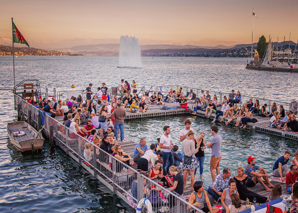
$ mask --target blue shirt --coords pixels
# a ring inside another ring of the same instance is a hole
[[[250,173],[253,172],[251,171],[256,172],[257,169],[258,171],[260,167],[255,165],[254,165],[252,169],[249,164],[248,166],[247,164],[247,166],[244,173],[248,176],[248,179],[250,179],[254,176]]]
[[[134,157],[140,152],[136,149],[139,148],[141,148],[142,151],[143,149],[144,153],[147,149],[147,145],[146,145],[143,147],[142,148],[140,143],[138,143],[135,148],[134,150],[133,157]]]
[[[288,158],[285,162],[284,156],[282,156],[278,158],[275,163],[273,167],[273,171],[276,169],[278,169],[279,165],[280,162],[282,164],[282,166],[286,164],[287,164],[289,159]]]

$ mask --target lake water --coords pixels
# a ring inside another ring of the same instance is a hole
[[[71,84],[75,84],[77,89],[85,89],[91,81],[95,88],[105,82],[108,87],[116,86],[122,77],[130,82],[134,79],[140,85],[179,85],[216,91],[228,92],[232,89],[239,90],[244,94],[251,96],[265,97],[287,102],[297,95],[297,73],[282,73],[253,71],[244,69],[247,59],[231,58],[143,58],[143,69],[118,69],[118,57],[17,57],[16,62],[16,82],[26,79],[40,79],[42,90],[46,87],[61,90],[69,89]],[[57,148],[52,154],[46,141],[41,155],[25,156],[13,149],[8,140],[6,129],[7,123],[16,120],[16,113],[13,109],[13,99],[10,92],[1,90],[0,95],[0,187],[0,212],[39,212],[48,209],[52,212],[117,212],[121,209],[129,210],[126,204],[115,196],[105,187]],[[271,173],[273,161],[287,149],[293,152],[297,149],[296,141],[292,141],[254,132],[250,130],[241,130],[219,124],[220,132],[223,139],[223,145],[222,149],[223,157],[221,168],[227,167],[232,168],[234,174],[237,166],[246,166],[245,159],[250,155],[258,156],[257,162]],[[146,137],[148,143],[155,142],[156,138],[162,136],[162,126],[167,125],[171,126],[173,142],[181,146],[179,139],[179,131],[183,128],[184,116],[153,119],[145,119],[126,122],[125,129],[127,139],[138,140],[142,137]],[[9,88],[13,86],[11,57],[0,57],[0,88]],[[207,143],[211,140],[210,121],[199,118],[191,117],[192,125],[196,133],[205,132]],[[210,184],[210,172],[208,171],[210,158],[210,150],[206,150],[204,176],[206,184]]]

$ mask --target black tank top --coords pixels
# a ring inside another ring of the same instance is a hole
[[[198,151],[195,155],[197,157],[203,157],[204,155],[204,150],[203,152],[202,147],[205,145],[202,143],[203,139],[202,138],[200,145],[200,147]],[[196,146],[197,148],[197,144],[198,144],[196,141]]]

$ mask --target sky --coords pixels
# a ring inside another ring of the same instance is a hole
[[[11,45],[11,18],[14,17],[14,22],[32,48],[40,48],[57,49],[83,45],[119,43],[121,35],[128,35],[138,37],[141,45],[154,44],[163,44],[209,46],[213,47],[218,45],[231,46],[238,44],[246,44],[251,43],[252,27],[252,9],[257,16],[254,20],[254,42],[257,42],[259,37],[263,34],[268,39],[270,35],[274,41],[284,39],[289,40],[289,34],[295,43],[298,38],[298,0],[292,0],[203,0],[95,0],[52,0],[48,1],[38,0],[0,0],[0,44]]]

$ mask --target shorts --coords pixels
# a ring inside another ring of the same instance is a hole
[[[137,169],[139,169],[146,172],[148,171],[148,160],[144,158],[140,158],[137,163]]]
[[[252,179],[248,179],[247,183],[247,187],[254,187],[258,182],[255,183]]]
[[[102,100],[107,100],[107,95],[102,95]]]
[[[213,169],[217,169],[215,168],[219,167],[220,162],[221,158],[222,157],[217,158],[216,159],[214,154],[211,158],[210,163],[210,168]]]
[[[86,96],[87,100],[91,100],[91,96]]]
[[[133,90],[133,93],[137,93],[137,90]]]

